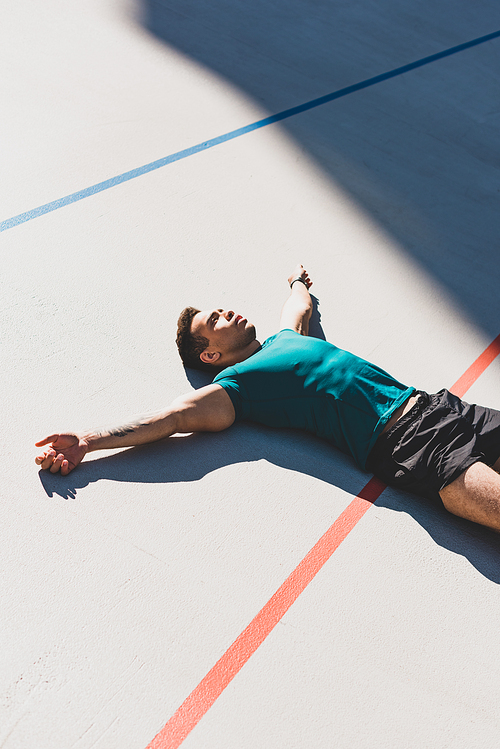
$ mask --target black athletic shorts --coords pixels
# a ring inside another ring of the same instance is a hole
[[[407,490],[416,494],[440,500],[439,491],[452,482],[473,463],[481,461],[491,466],[500,458],[500,411],[466,403],[448,391],[444,390],[430,395],[421,391],[414,393],[420,396],[416,404],[385,433],[379,436],[368,458],[367,469],[386,484]]]

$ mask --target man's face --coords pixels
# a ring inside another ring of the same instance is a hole
[[[221,360],[236,355],[256,339],[256,330],[254,325],[245,318],[231,310],[216,309],[197,313],[192,320],[191,330],[192,334],[206,337],[210,343],[207,351],[220,352]]]

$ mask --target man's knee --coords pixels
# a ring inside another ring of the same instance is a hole
[[[442,490],[440,494],[443,504],[448,511],[460,517],[500,530],[500,476],[483,462],[476,462],[468,468],[456,479]]]

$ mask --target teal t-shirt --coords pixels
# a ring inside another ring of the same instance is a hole
[[[378,367],[321,339],[303,336],[291,330],[283,330],[266,340],[252,356],[237,365],[224,369],[213,381],[226,390],[234,406],[237,420],[248,420],[274,427],[289,427],[303,429],[328,440],[341,450],[353,456],[359,466],[364,469],[370,452],[391,415],[416,389],[402,384]]]

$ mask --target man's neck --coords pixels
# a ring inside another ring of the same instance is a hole
[[[258,340],[254,340],[243,349],[233,354],[228,355],[223,364],[224,367],[229,367],[246,360],[251,356],[258,350],[261,345]]]

